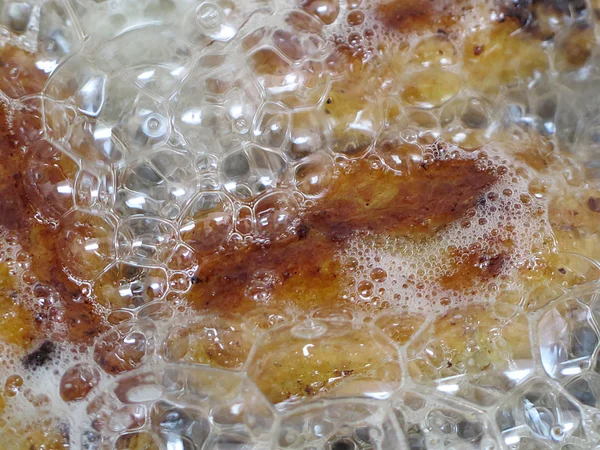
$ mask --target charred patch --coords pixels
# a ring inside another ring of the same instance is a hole
[[[53,357],[56,351],[56,348],[54,343],[50,341],[44,341],[39,348],[30,353],[23,358],[23,364],[26,369],[35,369],[43,366],[47,364]]]

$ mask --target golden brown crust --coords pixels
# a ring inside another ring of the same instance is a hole
[[[368,233],[384,233],[414,238],[430,235],[462,217],[469,208],[474,207],[483,191],[496,181],[493,171],[479,168],[474,160],[441,160],[422,166],[418,172],[402,176],[380,167],[374,169],[372,161],[360,160],[346,172],[339,175],[328,194],[304,216],[293,241],[274,244],[266,247],[248,248],[217,256],[202,263],[189,298],[196,309],[243,310],[256,306],[246,293],[257,274],[266,273],[272,276],[273,303],[290,302],[306,311],[322,306],[343,305],[343,292],[349,281],[337,255],[353,235]],[[466,276],[476,277],[480,273],[470,273]]]
[[[47,79],[47,75],[35,65],[36,57],[34,54],[26,52],[15,46],[8,44],[0,49],[0,91],[12,98],[19,98],[28,95],[40,93],[43,88]]]
[[[461,8],[465,6],[468,2],[460,1],[438,0],[384,0],[376,4],[375,9],[377,19],[388,28],[388,31],[406,33],[415,32],[422,32],[425,30],[435,31],[438,29],[443,30],[448,29],[455,25],[460,18]]]
[[[6,104],[0,102],[0,157],[4,163],[0,165],[0,224],[16,236],[23,251],[31,257],[31,270],[38,282],[51,287],[59,293],[65,307],[65,319],[68,330],[68,339],[78,343],[88,342],[103,329],[101,322],[94,311],[93,305],[88,302],[82,301],[78,286],[68,279],[58,254],[55,225],[43,224],[33,218],[34,212],[24,187],[23,170],[25,158],[36,158],[35,154],[23,152],[18,146],[20,136],[16,135],[9,123],[10,107]],[[15,307],[15,314],[20,314],[25,324],[33,322],[24,318],[33,315],[31,310]],[[35,316],[37,326],[50,319],[46,311]],[[33,336],[18,338],[23,345],[32,343]],[[28,329],[24,324],[23,329]]]

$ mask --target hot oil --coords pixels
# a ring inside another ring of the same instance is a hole
[[[373,417],[373,431],[338,429],[307,438],[323,448],[392,448],[384,424],[388,407],[409,439],[427,439],[429,449],[441,446],[438,434],[455,426],[450,442],[466,440],[465,424],[479,423],[476,413],[460,420],[469,404],[431,396],[422,402],[395,391],[433,386],[486,407],[504,400],[448,381],[466,375],[506,393],[530,374],[551,374],[535,333],[548,304],[572,287],[597,280],[600,274],[597,217],[600,200],[595,162],[597,147],[592,96],[596,53],[594,12],[576,2],[493,3],[396,0],[369,4],[364,2],[306,2],[291,11],[288,4],[199,6],[146,4],[144,8],[94,6],[86,10],[41,8],[57,29],[48,35],[48,21],[20,23],[21,6],[2,10],[9,20],[2,53],[3,157],[0,210],[3,234],[0,268],[2,362],[0,404],[7,422],[1,433],[30,448],[95,448],[100,441],[117,448],[154,448],[157,444],[215,448],[220,442],[263,443],[250,419],[239,436],[224,412],[200,400],[189,408],[141,399],[136,389],[149,381],[128,374],[136,370],[165,371],[164,364],[188,363],[191,378],[215,366],[222,381],[248,376],[250,392],[260,392],[279,409],[280,429],[311,414],[295,406],[313,398],[357,396],[390,400]],[[143,24],[159,16],[181,33],[145,32]],[[583,440],[567,423],[551,429],[577,444]],[[578,333],[578,354],[590,347],[595,330]],[[419,434],[403,415],[408,407],[419,417]],[[489,433],[472,441],[492,449],[496,438]],[[190,419],[203,431],[169,429]],[[293,430],[273,446],[294,447]],[[252,406],[266,423],[274,412]],[[88,25],[102,19],[101,33]],[[102,42],[125,29],[119,39]]]

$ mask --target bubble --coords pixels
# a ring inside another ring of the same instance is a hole
[[[94,293],[99,304],[109,308],[127,308],[131,309],[145,305],[152,302],[162,300],[166,295],[168,287],[168,274],[164,269],[157,267],[145,267],[129,263],[117,262],[108,267],[106,271],[101,274],[96,281],[96,286]]]
[[[213,316],[195,320],[181,326],[176,326],[171,329],[165,342],[164,355],[167,360],[174,361],[191,362],[236,370],[241,368],[248,356],[254,337],[252,332],[238,316]]]
[[[73,211],[62,218],[59,231],[60,253],[65,270],[77,278],[84,280],[91,280],[105,268],[115,256],[115,234],[114,225],[105,217],[98,215],[82,213],[78,211]]]
[[[274,192],[260,198],[256,203],[254,207],[254,215],[256,222],[256,226],[259,236],[265,237],[271,239],[275,239],[279,237],[283,234],[290,231],[293,224],[298,214],[298,205],[294,197],[286,193],[282,193]]]
[[[441,106],[457,94],[460,88],[461,84],[459,77],[452,72],[439,69],[429,69],[414,74],[404,85],[402,92],[402,98],[407,104],[427,109]]]
[[[400,137],[394,137],[394,132],[388,139],[387,133],[382,136],[377,148],[377,152],[382,158],[388,167],[400,173],[408,174],[412,172],[423,163],[423,151],[419,145],[403,141]]]
[[[214,29],[220,24],[221,20],[221,16],[219,8],[215,5],[210,3],[204,3],[198,7],[197,12],[197,16],[198,24],[202,27],[206,29]]]
[[[455,64],[457,61],[457,51],[452,42],[444,34],[438,34],[423,39],[418,43],[416,45],[413,50],[412,61],[420,64],[426,67],[434,65],[441,66],[447,66]]]
[[[48,218],[57,220],[73,206],[73,179],[78,167],[75,162],[52,144],[46,141],[39,141],[30,148],[25,169],[27,195],[34,207],[39,210],[41,214]]]
[[[8,397],[14,397],[20,392],[23,385],[23,378],[19,375],[14,374],[9,376],[6,380],[4,387],[4,394]]]
[[[60,382],[60,396],[64,401],[69,402],[80,400],[86,397],[94,387],[98,385],[101,376],[99,370],[93,366],[83,363],[70,367],[62,376]]]
[[[12,282],[0,272],[0,309],[6,322],[0,337],[16,344],[1,354],[5,377],[20,372],[27,389],[7,382],[0,408],[25,419],[57,413],[73,429],[86,429],[81,448],[269,447],[275,434],[281,447],[389,448],[430,446],[500,448],[500,442],[521,448],[582,447],[596,435],[581,405],[597,407],[597,306],[591,297],[564,297],[574,287],[598,278],[596,226],[596,112],[594,12],[575,3],[465,4],[464,10],[404,1],[378,5],[322,0],[293,3],[209,1],[195,2],[87,2],[72,8],[51,0],[35,6],[20,2],[6,3],[0,14],[5,29],[0,86],[7,97],[6,160],[0,179],[24,181],[25,193],[4,190],[0,207],[14,199],[37,211],[35,220],[0,245]],[[383,220],[392,233],[346,225],[345,201],[368,202],[369,221],[390,197],[404,204]],[[467,200],[456,194],[470,187],[444,166],[474,163],[472,173],[488,172],[494,180]],[[39,336],[66,346],[32,375],[20,368],[21,361],[36,361],[36,350],[26,353]],[[60,262],[48,287],[37,280],[43,259],[53,260],[44,240],[54,234]],[[308,277],[294,270],[293,251],[308,243],[316,261]],[[203,284],[223,268],[222,286],[241,285],[236,297],[203,292]],[[310,222],[313,213],[334,198],[330,211],[342,217],[332,231]],[[102,321],[85,339],[69,340],[92,316],[77,313],[85,305]],[[293,270],[254,269],[252,261],[271,262],[271,251],[279,252]],[[430,202],[403,203],[413,194],[439,186],[441,194]],[[400,384],[411,391],[435,383],[418,401],[397,390]],[[42,447],[29,420],[23,420],[27,444]],[[451,215],[464,199],[469,205],[458,218],[438,224],[438,215]],[[339,185],[354,173],[350,195],[338,199]],[[37,325],[29,332],[19,313],[21,306]],[[454,195],[461,201],[438,214],[437,209]],[[542,369],[552,382],[527,376]],[[529,353],[529,335],[542,367]],[[22,238],[24,258],[12,252]],[[411,222],[416,210],[431,212]],[[322,251],[329,253],[325,265],[318,261]],[[227,267],[240,257],[240,270]]]
[[[202,253],[216,250],[218,246],[226,242],[233,227],[233,208],[231,200],[224,194],[216,192],[203,192],[193,199],[188,208],[184,214],[180,232],[184,241],[188,243],[195,250]]]
[[[365,14],[360,10],[354,10],[350,12],[349,12],[347,17],[347,21],[349,25],[353,26],[357,26],[362,24],[364,22],[365,18]]]
[[[117,326],[100,338],[94,347],[94,353],[93,358],[100,368],[108,374],[113,375],[132,370],[140,366],[153,350],[153,345],[152,326],[146,323],[141,324],[131,324],[125,323]]]
[[[256,196],[267,189],[276,187],[284,171],[285,163],[281,155],[273,151],[256,146],[250,146],[230,154],[224,159],[222,169],[223,182],[226,190],[238,198],[243,199],[249,199]]]
[[[362,298],[366,299],[370,298],[373,294],[374,292],[374,288],[373,284],[369,281],[362,281],[358,283],[357,288],[359,294]]]

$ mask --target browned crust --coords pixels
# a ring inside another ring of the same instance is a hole
[[[462,1],[436,0],[398,0],[384,1],[386,0],[376,3],[375,10],[376,18],[385,26],[388,31],[404,33],[421,32],[425,30],[434,31],[438,30],[445,31],[454,26],[460,19],[461,13],[461,9],[465,7],[466,2]]]
[[[493,171],[479,168],[474,160],[454,160],[436,161],[407,176],[400,176],[380,167],[374,168],[371,161],[356,161],[352,168],[338,177],[328,195],[304,216],[294,240],[268,246],[248,248],[218,255],[203,263],[194,280],[195,284],[189,296],[192,304],[199,309],[214,309],[222,311],[243,311],[254,307],[253,301],[245,295],[256,273],[272,274],[272,302],[289,302],[306,311],[322,306],[339,306],[344,303],[343,293],[349,282],[337,255],[353,235],[369,233],[381,233],[406,236],[415,239],[428,236],[462,217],[468,209],[474,207],[482,193],[497,180]],[[469,273],[465,277],[477,277],[478,273]]]
[[[31,269],[38,281],[55,289],[60,295],[65,307],[65,320],[68,328],[67,339],[77,343],[89,342],[90,338],[97,335],[103,328],[99,317],[94,313],[92,303],[81,300],[78,287],[70,281],[64,272],[58,253],[56,238],[56,230],[54,226],[40,223],[33,218],[34,212],[28,201],[24,185],[23,174],[24,159],[28,157],[18,145],[22,137],[16,135],[10,123],[11,116],[10,107],[4,103],[0,103],[0,158],[2,162],[0,166],[0,225],[18,236],[18,241],[24,251],[32,257]],[[36,322],[40,327],[44,321],[50,320],[47,314],[43,312],[35,315]]]

